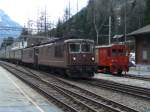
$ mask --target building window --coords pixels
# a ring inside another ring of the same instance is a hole
[[[142,52],[142,57],[143,61],[147,61],[148,59],[148,50],[146,49],[145,48]]]

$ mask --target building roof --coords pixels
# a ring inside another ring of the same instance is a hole
[[[132,32],[126,35],[129,36],[133,36],[141,34],[150,34],[150,25],[148,25],[144,27]]]

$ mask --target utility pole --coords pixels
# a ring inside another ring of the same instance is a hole
[[[78,0],[77,1],[77,15],[78,13],[79,8],[78,10],[79,7],[78,4]]]
[[[69,1],[69,20],[71,16],[71,9],[70,4],[70,0]]]
[[[44,26],[45,36],[47,36],[47,17],[46,6],[45,7],[45,12],[44,16],[45,14],[44,21]]]
[[[124,25],[125,23],[124,28],[124,38],[125,38],[124,42],[126,43],[126,39],[127,27],[126,20],[128,19],[126,18],[127,12],[127,0],[125,0],[125,8],[124,12],[125,10],[124,15],[124,23],[125,21]]]
[[[111,16],[109,16],[109,46],[111,43]]]
[[[92,5],[92,14],[94,27],[96,34],[96,43],[98,46],[99,42],[99,31],[98,27],[96,23],[96,18],[95,5],[95,0],[90,0],[90,1]]]

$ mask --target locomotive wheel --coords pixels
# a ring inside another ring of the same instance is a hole
[[[65,72],[65,74],[67,77],[71,77],[71,73],[70,70],[67,69]]]
[[[118,70],[117,73],[117,75],[122,75],[123,70],[122,72],[122,70]]]

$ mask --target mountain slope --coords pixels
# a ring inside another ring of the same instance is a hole
[[[22,28],[23,27],[16,22],[12,20],[11,19],[4,11],[0,9],[0,38],[10,37],[8,36],[13,37],[18,37],[20,35]]]

